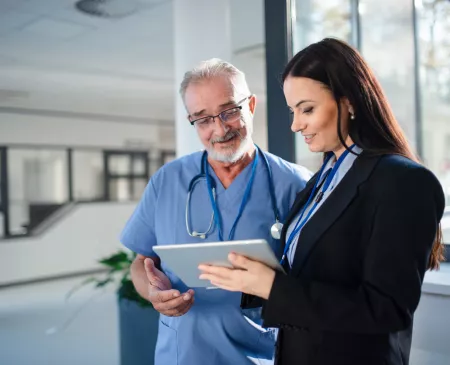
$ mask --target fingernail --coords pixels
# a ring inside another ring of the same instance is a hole
[[[229,255],[229,259],[232,260],[234,260],[236,258],[236,254],[234,253],[230,253]]]
[[[180,293],[176,292],[174,293],[173,294],[174,297],[179,297],[180,295]]]
[[[190,299],[190,295],[189,294],[185,294],[187,295],[184,295],[183,299],[186,301]]]

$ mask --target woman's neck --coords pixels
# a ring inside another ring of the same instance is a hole
[[[346,147],[344,145],[340,144],[339,147],[332,151],[334,154],[337,161],[345,151],[346,149]],[[346,146],[352,146],[354,143],[352,139],[348,136],[345,142]]]

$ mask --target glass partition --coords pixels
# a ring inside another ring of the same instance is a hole
[[[311,43],[329,36],[344,40],[357,47],[374,71],[388,98],[397,119],[405,131],[410,143],[420,156],[426,166],[436,174],[444,189],[448,206],[444,214],[443,225],[445,242],[450,242],[450,39],[450,2],[442,0],[399,0],[394,2],[387,0],[331,0],[327,1],[311,0],[293,0],[292,5],[292,45],[294,54]],[[311,154],[300,135],[296,134],[296,162],[316,171],[321,161],[319,155]]]
[[[24,149],[17,148],[8,150],[8,175],[9,197],[9,232],[14,235],[26,234],[34,224],[33,219],[41,212],[54,209],[68,201],[68,185],[67,174],[68,168],[66,151],[60,150]]]
[[[292,25],[293,55],[310,44],[318,41],[326,37],[336,37],[352,44],[354,37],[352,33],[356,31],[352,27],[352,0],[333,0],[329,1],[311,0],[296,0],[292,2]],[[301,134],[296,133],[296,162],[308,168],[312,171],[316,171],[320,166],[322,159],[321,154],[315,154],[310,152]]]
[[[447,206],[442,223],[445,243],[450,244],[450,36],[450,1],[428,0],[417,0],[415,4],[416,13],[417,41],[420,78],[419,82],[420,88],[420,108],[422,112],[422,121],[420,130],[422,143],[423,159],[427,166],[431,168],[442,184],[446,197]]]

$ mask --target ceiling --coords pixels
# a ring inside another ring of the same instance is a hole
[[[85,14],[74,7],[75,0],[0,0],[0,108],[52,110],[120,116],[148,120],[166,120],[172,123],[174,116],[174,97],[175,93],[173,49],[173,2],[169,0],[111,0],[119,4],[125,1],[136,10],[133,14],[119,18],[106,19]],[[264,92],[264,58],[262,0],[249,0],[245,2],[230,0],[230,6],[238,11],[231,11],[233,53],[232,62],[248,73],[249,83],[256,92]],[[247,11],[251,11],[257,20],[249,24]]]

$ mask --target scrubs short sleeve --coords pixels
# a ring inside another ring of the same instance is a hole
[[[134,212],[126,224],[122,232],[120,240],[124,246],[136,253],[149,257],[156,257],[157,256],[153,249],[157,242],[155,232],[155,218],[157,202],[157,187],[155,187],[158,174],[155,174],[149,182],[140,201],[137,206]]]

